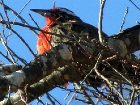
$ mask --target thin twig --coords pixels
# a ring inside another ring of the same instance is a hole
[[[71,93],[77,91],[75,92],[82,95],[82,93],[78,91],[80,90],[78,89],[68,89],[61,86],[57,86],[60,88]],[[89,95],[90,97],[92,96],[90,95]],[[65,99],[68,97],[64,98]]]
[[[7,28],[12,32],[16,34],[18,38],[22,41],[29,50],[34,57],[36,57],[36,56],[30,47],[26,42],[16,31],[11,28],[11,26],[10,24],[10,28],[9,26],[5,27]],[[2,19],[3,21],[4,19],[2,15],[0,15]],[[9,24],[11,23],[8,21],[6,22]],[[12,25],[16,23],[15,22],[11,22],[13,23]]]
[[[11,63],[14,63],[10,60],[12,59],[8,59],[10,58],[5,55],[0,51],[0,54]]]
[[[94,68],[90,70],[90,71],[84,78],[80,83],[79,86],[79,90],[81,90],[82,86],[81,86],[83,83],[92,72],[93,72]],[[77,91],[76,89],[72,96],[70,100],[68,101],[67,105],[69,105],[76,94],[76,90]],[[100,56],[99,56],[97,61],[95,65],[95,66],[99,63],[98,60],[100,60]]]
[[[58,100],[49,93],[47,93],[50,97],[54,99],[59,105],[62,105]]]
[[[116,69],[113,67],[107,62],[106,62],[108,65],[109,66],[118,74],[130,84],[132,85],[132,82],[129,80],[121,73]]]
[[[83,82],[86,80],[89,75],[93,72],[94,68],[92,69],[91,69],[89,73],[85,76],[83,80],[80,82],[79,87],[78,89],[81,90]],[[75,94],[76,96],[77,89],[76,89],[73,94],[69,101],[68,101],[67,105],[69,105],[71,102],[73,98],[74,100]],[[98,61],[100,58],[98,56],[98,59],[96,63],[95,65],[97,65],[99,62]]]
[[[25,4],[17,15],[13,22],[17,22],[16,21],[18,17],[22,12],[25,8],[32,0],[28,0],[30,1],[26,1],[28,2]],[[14,25],[14,24],[13,23],[13,25]]]
[[[29,23],[22,17],[14,10],[5,4],[4,5],[1,1],[0,4],[0,6],[2,6],[8,10],[13,12],[12,13],[16,15],[21,21],[23,23],[27,25],[29,25]],[[35,30],[31,29],[35,34],[36,36],[37,34],[37,32]]]
[[[6,9],[11,11],[22,21],[20,22],[26,23],[25,19],[24,19],[19,15],[18,14],[18,13],[8,6],[4,4],[1,2],[0,1],[0,6],[3,6],[3,8],[7,8]]]
[[[75,98],[75,100],[81,101],[81,102],[86,104],[87,105],[94,105],[96,104],[92,104],[86,101],[87,100],[78,99],[80,98]]]
[[[70,99],[67,103],[66,105],[70,105],[70,104],[75,97],[76,93],[73,93],[73,94]]]
[[[135,96],[135,91],[134,87],[132,87],[132,91],[130,99],[130,101],[129,105],[133,105],[134,100]]]
[[[8,46],[7,46],[9,50],[10,50],[13,55],[14,56],[19,60],[25,65],[27,64],[27,61],[24,59],[20,57]]]
[[[2,56],[5,57],[8,61],[13,62],[12,59],[15,61],[13,56],[15,56],[17,59],[20,60],[23,64],[27,64],[27,61],[25,59],[23,59],[17,55],[14,51],[7,45],[6,41],[5,42],[1,35],[0,35],[0,38],[2,38],[1,40],[4,45],[6,45],[6,49],[8,49],[9,50],[8,55],[10,53],[11,55],[9,55],[10,56],[10,59],[9,58],[8,56],[5,56],[4,54],[1,53]],[[11,59],[12,56],[12,59]],[[3,32],[4,33],[4,32]],[[11,59],[11,60],[10,59]]]
[[[71,91],[68,90],[68,92],[64,98],[65,101],[71,93],[72,92],[74,92],[74,89],[73,91],[69,90]],[[63,89],[66,90],[66,88]]]
[[[115,100],[111,97],[106,96],[103,91],[102,93],[101,91],[102,89],[99,90],[97,87],[95,88],[98,93],[100,97],[98,97],[99,99],[102,95],[102,99],[103,98],[110,101],[110,102],[117,103],[117,100]]]
[[[29,50],[34,57],[36,57],[36,56],[30,47],[22,37],[14,30],[10,27],[7,26],[6,28],[7,28],[13,32],[13,33],[17,35],[17,36],[25,45]],[[6,23],[12,24],[11,23],[7,21]],[[14,24],[18,22],[12,22]],[[4,21],[4,20],[3,19],[3,21]]]
[[[119,84],[121,85],[119,86],[121,95],[124,96],[123,91],[123,84]]]
[[[1,35],[0,36],[0,40],[5,48],[13,64],[16,64],[15,60],[8,48],[7,44],[4,39],[3,39]]]
[[[7,19],[8,22],[9,20],[9,18],[7,12],[7,8],[4,6],[4,12]],[[3,6],[4,4],[4,2],[5,1],[1,0],[2,4]],[[9,26],[10,28],[10,24],[6,24]]]
[[[81,87],[80,91],[83,95],[85,98],[87,103],[94,105],[96,104],[93,102],[93,101],[84,88],[84,87],[77,83],[75,83],[76,87],[79,89]]]
[[[27,61],[24,59],[20,57],[8,46],[7,47],[7,48],[10,52],[12,55],[13,56],[14,56],[24,64],[27,64]],[[7,57],[9,56],[4,55],[1,51],[1,55],[7,59],[9,62],[9,59],[11,63],[12,61]]]
[[[13,21],[13,23],[17,21],[16,20],[18,19],[18,17],[22,12],[25,8],[31,1],[32,0],[29,0],[22,8]],[[12,24],[11,28],[13,28],[14,24]],[[11,35],[12,34],[10,30],[9,35]]]
[[[34,57],[36,57],[36,56],[33,51],[27,43],[15,30],[11,29],[10,29],[13,33],[17,35],[17,36],[24,44]],[[8,26],[7,28],[9,29]]]
[[[126,100],[124,98],[117,90],[109,81],[109,80],[98,71],[98,66],[102,57],[102,54],[100,54],[95,66],[94,65],[94,69],[96,73],[96,74],[104,80],[106,81],[106,82],[110,87],[112,89],[119,95],[122,100],[122,103],[123,101],[126,105],[127,104]]]
[[[95,67],[96,69],[97,64],[98,66],[99,61],[101,58],[100,54],[103,52],[99,53],[99,55],[95,65],[90,71],[84,78],[81,82],[80,84],[84,84],[83,83],[87,78],[94,70]]]
[[[40,28],[36,21],[34,19],[30,13],[29,15],[31,19],[35,24],[38,28]]]
[[[45,105],[43,101],[41,99],[37,98],[38,103],[37,101],[38,105],[40,103],[43,105]]]
[[[11,93],[11,85],[9,85],[8,90],[8,99],[10,99]]]
[[[137,8],[140,12],[140,8],[131,0],[128,0]]]
[[[7,26],[7,28],[17,35],[22,42],[26,45],[27,45],[27,49],[28,47],[30,51],[31,50],[33,52],[30,48],[26,42],[27,41],[23,41],[25,40],[17,33],[16,34],[16,30],[15,32],[11,27]],[[23,64],[26,64],[27,63],[26,60],[23,59],[18,56],[17,55],[16,53],[9,48],[9,46],[6,47],[12,52],[14,56],[20,60]],[[1,18],[4,20],[3,16],[0,14]],[[3,30],[3,34],[4,36],[4,32]],[[9,24],[9,23],[8,22],[8,24]]]
[[[46,93],[46,95],[48,99],[51,103],[51,105],[55,105],[55,102],[53,101],[48,93]]]
[[[99,17],[98,28],[99,40],[102,45],[104,42],[104,38],[102,34],[102,25],[103,15],[103,11],[105,4],[106,0],[100,0],[100,6]]]
[[[123,27],[125,23],[127,14],[128,14],[128,7],[127,7],[123,18],[121,27],[120,28],[120,32],[122,32]]]

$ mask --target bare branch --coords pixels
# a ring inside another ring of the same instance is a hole
[[[95,105],[94,101],[92,99],[86,91],[86,89],[82,86],[80,86],[82,85],[78,83],[77,85],[76,83],[77,88],[78,88],[85,98],[87,103],[90,104]]]
[[[130,101],[129,105],[133,105],[135,96],[135,90],[133,86],[132,88],[132,92],[130,97]]]
[[[55,100],[59,105],[62,105],[56,98],[51,95],[52,94],[47,93],[50,97],[51,98]]]
[[[133,85],[132,82],[128,79],[116,69],[113,67],[107,62],[106,62],[112,69],[113,70],[118,74],[130,84]]]
[[[125,24],[127,13],[128,15],[128,7],[127,7],[123,18],[121,27],[120,28],[120,32],[122,32],[124,24]]]
[[[140,8],[131,0],[128,0],[137,8],[140,12]]]
[[[13,64],[16,64],[16,62],[12,55],[11,54],[11,53],[6,43],[0,34],[0,40],[8,53],[8,55],[9,55],[11,60]]]
[[[8,59],[10,58],[6,55],[4,55],[0,50],[0,54],[11,63],[12,63],[11,59]]]
[[[22,17],[14,10],[5,4],[4,5],[1,1],[0,4],[0,5],[7,9],[8,10],[12,12],[20,19],[22,23],[29,25],[29,23]],[[37,32],[36,31],[32,29],[32,30],[37,36]]]
[[[32,0],[29,0],[23,7],[20,11],[16,17],[13,21],[13,23],[17,21],[16,20],[18,19],[18,17],[22,12],[25,8],[31,1]],[[13,25],[12,23],[11,28],[13,28],[14,24]],[[9,35],[12,34],[10,30]]]
[[[15,23],[18,17],[22,12],[25,8],[32,0],[28,0],[30,1],[26,1],[28,2],[25,4],[17,15],[13,22],[14,23],[14,21]],[[14,24],[13,24],[13,25],[14,25]]]
[[[110,87],[111,88],[121,97],[123,103],[127,104],[126,100],[124,98],[116,89],[115,87],[114,89],[114,87],[106,77],[101,74],[98,70],[98,66],[101,60],[102,56],[101,54],[100,54],[96,64],[95,63],[94,69],[97,75],[107,82],[107,83]]]
[[[105,4],[106,0],[100,0],[100,8],[99,17],[98,28],[99,40],[102,45],[104,42],[104,38],[102,34],[102,25],[103,15],[103,11]]]

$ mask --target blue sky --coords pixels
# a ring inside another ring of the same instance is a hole
[[[119,29],[121,25],[123,17],[127,7],[129,8],[127,17],[126,18],[126,22],[124,26],[124,29],[136,25],[136,21],[140,21],[140,11],[134,7],[134,5],[127,0],[107,0],[104,11],[103,27],[103,31],[108,34],[111,35],[119,32]],[[98,22],[99,2],[99,0],[56,0],[56,7],[64,7],[69,9],[73,11],[84,21],[95,26],[97,26]],[[34,13],[30,11],[30,9],[37,8],[41,8],[45,9],[52,8],[53,6],[53,1],[55,0],[32,0],[29,4],[23,11],[21,14],[30,24],[35,26],[33,22],[31,20],[28,14],[31,13],[34,18],[41,28],[42,27],[45,25],[44,22],[44,18],[39,15]],[[19,55],[26,59],[29,62],[33,57],[31,54],[15,35],[12,35],[9,39],[8,45]],[[34,52],[36,52],[36,38],[34,34],[29,30],[24,28],[14,27],[27,42],[30,45]],[[25,3],[27,3],[28,0],[4,0],[4,2],[18,12],[21,10]],[[63,95],[60,91],[56,90],[51,94],[55,94],[55,97],[60,98],[58,99],[62,101],[62,100],[65,94]],[[15,16],[11,13],[9,13],[9,15],[11,19],[11,21],[14,20]],[[137,4],[140,8],[140,1],[138,0],[132,0]],[[4,50],[4,49],[0,43],[0,51],[6,52]],[[9,63],[7,61],[0,56],[0,59],[4,61],[5,63]],[[0,30],[1,32],[2,28],[0,25]],[[6,30],[6,34],[8,35],[8,33]],[[0,7],[0,11],[2,11],[1,9]],[[62,102],[63,104],[66,102]]]

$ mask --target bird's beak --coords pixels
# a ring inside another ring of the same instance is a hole
[[[39,14],[45,17],[47,16],[51,16],[52,14],[53,13],[49,10],[41,9],[30,9],[30,10]]]

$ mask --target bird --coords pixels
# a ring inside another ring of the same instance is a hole
[[[59,7],[54,7],[56,8],[48,9],[31,9],[31,11],[35,12],[45,17],[45,26],[41,29],[47,32],[50,32],[59,34],[64,35],[68,34],[68,30],[75,32],[79,34],[79,37],[81,34],[84,38],[87,37],[98,38],[98,29],[95,27],[89,24],[82,21],[75,13],[68,9]],[[65,39],[67,38],[57,37],[55,36],[50,34],[46,34],[42,32],[40,32],[38,36],[37,47],[38,54],[42,55],[43,54],[51,49],[61,42],[62,42],[62,39],[65,42],[70,41]],[[106,36],[105,33],[104,36]],[[71,26],[71,30],[70,28]],[[84,36],[83,34],[85,34]],[[95,35],[92,35],[93,34]]]
[[[50,33],[46,33],[40,32],[38,36],[37,45],[37,50],[39,55],[46,54],[44,53],[48,52],[56,46],[57,46],[60,44],[65,43],[74,46],[78,48],[78,52],[74,52],[75,56],[72,57],[75,59],[75,62],[79,62],[80,66],[79,65],[76,67],[87,68],[82,66],[81,65],[82,62],[84,66],[85,65],[85,61],[87,63],[84,59],[84,63],[83,61],[84,57],[88,55],[92,54],[92,49],[87,47],[87,43],[92,43],[94,42],[90,42],[95,39],[98,40],[98,29],[95,27],[83,21],[72,11],[66,8],[58,7],[54,7],[56,8],[48,9],[31,9],[31,11],[35,12],[41,15],[45,18],[45,26],[41,29],[44,31]],[[105,37],[107,36],[104,32],[103,35]],[[58,34],[56,35],[50,34],[52,33]],[[82,45],[80,44],[78,43],[82,43]],[[86,41],[86,45],[85,43]],[[90,76],[89,78],[91,78]],[[82,41],[83,40],[85,41]],[[84,73],[83,74],[84,76]]]

